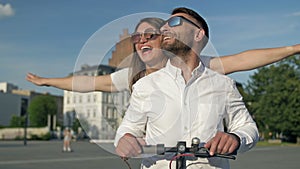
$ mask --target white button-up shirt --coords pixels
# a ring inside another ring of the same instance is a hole
[[[191,144],[191,140],[194,136],[200,138],[201,142],[206,142],[216,135],[216,131],[224,131],[224,121],[227,128],[228,132],[233,133],[240,137],[241,144],[238,152],[243,152],[248,150],[254,146],[258,139],[258,131],[256,125],[245,106],[241,96],[238,91],[233,80],[226,76],[217,73],[205,67],[200,63],[198,67],[193,71],[191,79],[186,83],[179,68],[175,67],[168,61],[166,67],[141,79],[135,84],[131,98],[130,105],[118,130],[115,141],[115,146],[124,134],[130,133],[137,137],[142,137],[146,133],[145,139],[146,143],[150,145],[163,144],[167,147],[175,147],[178,141],[187,141],[187,146]],[[206,161],[207,164],[199,165],[203,167],[229,168],[228,159],[211,158]],[[151,166],[155,168],[161,168],[168,165],[167,161]]]

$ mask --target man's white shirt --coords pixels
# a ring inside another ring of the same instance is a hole
[[[200,63],[198,67],[193,71],[191,79],[186,83],[180,69],[174,66],[168,61],[166,67],[139,80],[134,86],[129,107],[119,128],[118,129],[115,141],[116,146],[120,138],[126,133],[130,133],[137,137],[143,137],[146,132],[145,140],[148,145],[164,144],[168,147],[175,147],[178,141],[186,141],[188,146],[191,144],[191,140],[194,136],[200,138],[201,142],[206,142],[213,138],[217,131],[224,131],[224,120],[227,128],[227,132],[233,133],[240,137],[241,141],[239,152],[244,152],[252,148],[258,140],[258,131],[256,125],[248,111],[235,85],[234,81],[226,76],[219,74],[205,67]],[[200,165],[203,167],[229,168],[228,160],[213,158],[211,159],[205,159],[207,164]],[[157,168],[165,166],[168,162],[164,161],[152,166],[152,168]]]

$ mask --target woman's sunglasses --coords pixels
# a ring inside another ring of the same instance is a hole
[[[173,17],[172,17],[165,21],[167,22],[170,27],[174,27],[182,25],[183,21],[185,21],[195,26],[200,29],[201,29],[201,27],[197,25],[197,24],[186,18],[182,16],[175,16]]]
[[[159,35],[160,37],[160,33],[156,32],[158,31],[150,30],[150,31],[148,30],[147,32],[147,30],[143,33],[136,32],[131,35],[131,41],[135,44],[140,42],[142,37],[144,37],[147,41],[149,40],[153,40],[157,38]]]

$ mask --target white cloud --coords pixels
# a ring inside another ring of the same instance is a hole
[[[300,12],[295,12],[290,15],[292,16],[300,16]]]
[[[12,8],[10,4],[3,4],[5,5],[1,4],[0,5],[0,18],[13,16],[15,13],[14,9]]]

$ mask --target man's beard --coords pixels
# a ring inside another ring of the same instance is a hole
[[[191,47],[182,42],[177,39],[174,40],[176,41],[172,44],[163,43],[162,46],[162,48],[165,54],[170,57],[179,56],[185,56],[191,51]]]

